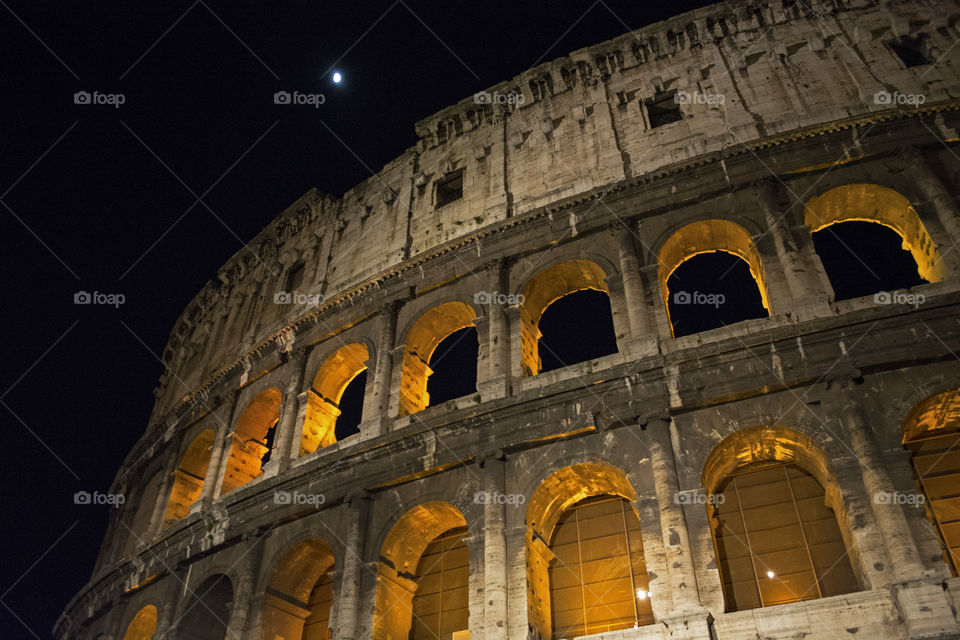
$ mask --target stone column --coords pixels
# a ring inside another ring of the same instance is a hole
[[[510,337],[504,305],[491,298],[491,302],[487,306],[487,315],[477,325],[479,338],[481,342],[481,352],[485,352],[486,362],[483,371],[478,371],[478,390],[484,400],[504,397],[508,394],[510,381],[509,354]],[[505,260],[499,259],[486,266],[489,294],[504,294],[509,290],[508,273]],[[485,341],[487,348],[482,347]]]
[[[161,531],[172,485],[179,464],[180,448],[181,439],[179,437],[172,440],[169,446],[171,450],[165,464],[157,497],[151,517],[148,529],[144,536],[144,540],[149,541]]]
[[[381,435],[389,430],[389,413],[391,409],[391,391],[393,380],[393,357],[398,307],[398,303],[389,303],[382,308],[378,320],[375,365],[372,373],[374,380],[372,387],[368,387],[368,391],[373,391],[365,396],[360,431],[364,439]]]
[[[646,426],[647,440],[650,452],[655,489],[660,512],[660,522],[664,550],[670,574],[670,588],[673,598],[675,615],[700,611],[701,607],[687,526],[682,507],[678,499],[679,484],[670,432],[671,419],[667,416],[659,416],[651,419]]]
[[[506,330],[508,337],[508,374],[514,380],[521,381],[525,376],[523,358],[523,311],[520,305],[508,306],[504,311]]]
[[[230,433],[229,425],[223,423],[215,432],[214,441],[211,446],[211,453],[201,492],[201,498],[190,507],[192,511],[205,509],[216,496],[220,477],[220,471],[224,464],[224,459],[230,454],[225,443]]]
[[[260,571],[264,548],[263,534],[256,532],[252,532],[243,536],[243,543],[248,549],[239,571],[239,576],[231,605],[226,637],[231,639],[250,640],[258,640],[259,625],[256,618],[260,608],[255,606],[257,598],[255,591]]]
[[[337,608],[337,629],[334,635],[335,640],[355,640],[359,628],[360,592],[365,567],[363,558],[365,552],[367,528],[370,506],[370,498],[366,491],[360,491],[347,497],[349,523],[342,562],[341,578]]]
[[[263,469],[263,476],[268,477],[280,474],[287,470],[295,457],[293,445],[296,444],[298,452],[300,439],[297,432],[299,408],[298,397],[303,387],[308,352],[304,349],[298,349],[293,352],[287,364],[291,371],[283,397],[280,414],[275,433],[270,459]]]
[[[673,333],[667,310],[667,301],[663,299],[662,291],[659,285],[659,271],[657,263],[641,267],[641,277],[643,281],[650,284],[651,289],[655,290],[653,310],[652,309],[653,324],[655,328],[655,335],[664,340],[672,339]]]
[[[506,519],[506,504],[494,498],[506,494],[505,465],[505,456],[502,449],[478,455],[478,462],[482,469],[481,474],[482,489],[485,493],[483,538],[484,566],[483,583],[484,587],[483,640],[507,640],[507,554],[505,529]]]
[[[951,195],[931,166],[926,156],[914,147],[908,155],[910,176],[914,179],[922,194],[930,203],[946,235],[946,249],[942,249],[941,256],[951,247],[955,248],[949,253],[956,257],[957,253],[956,248],[960,242],[960,209]],[[944,261],[954,268],[950,269],[956,274],[957,258],[949,259],[945,257]]]
[[[651,317],[651,311],[647,302],[647,293],[641,273],[633,232],[621,225],[611,229],[616,240],[621,274],[623,294],[631,333],[628,350],[628,357],[641,357],[658,353],[658,340]]]
[[[770,179],[759,181],[754,187],[754,195],[764,215],[793,303],[793,312],[801,320],[832,315],[828,302],[828,293],[823,290],[821,281],[808,269],[798,248],[784,222],[784,214],[779,210],[776,185]]]
[[[916,544],[901,506],[894,501],[895,487],[887,472],[878,444],[861,408],[854,387],[855,379],[845,375],[831,383],[838,396],[840,407],[840,418],[849,441],[849,445],[860,466],[865,487],[892,566],[891,573],[898,582],[920,579],[923,574],[923,566]]]

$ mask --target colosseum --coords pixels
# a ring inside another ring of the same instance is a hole
[[[151,420],[110,489],[129,498],[113,513],[93,576],[64,610],[53,631],[59,640],[176,638],[187,640],[421,640],[958,638],[960,599],[960,169],[960,2],[924,0],[819,0],[768,4],[750,0],[715,4],[569,54],[469,97],[417,123],[417,144],[340,198],[309,190],[229,261],[184,310],[169,339]],[[599,348],[576,362],[548,355],[547,317],[589,308],[599,312],[578,346]],[[452,370],[439,361],[454,338],[475,357]],[[884,282],[855,283],[858,264],[895,273]],[[869,237],[875,256],[827,249]],[[747,302],[727,303],[714,287],[726,277]]]

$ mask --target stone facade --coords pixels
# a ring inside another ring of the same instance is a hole
[[[319,539],[334,562],[331,628],[336,639],[391,638],[389,601],[412,594],[398,566],[418,557],[416,540],[445,523],[466,524],[469,553],[469,638],[480,640],[549,637],[531,567],[538,543],[530,516],[542,489],[574,467],[582,474],[556,486],[557,496],[619,481],[640,519],[655,624],[596,635],[605,638],[959,638],[960,583],[943,561],[939,540],[921,510],[872,500],[879,493],[917,491],[902,432],[912,409],[928,398],[960,388],[960,216],[958,212],[960,97],[960,2],[820,0],[810,3],[723,2],[570,54],[445,109],[417,124],[418,144],[339,199],[309,191],[237,254],[188,306],[171,334],[151,422],[118,473],[113,490],[129,497],[114,514],[92,578],[62,613],[54,631],[59,640],[122,638],[144,607],[155,607],[155,637],[196,637],[184,625],[207,578],[222,573],[230,581],[227,638],[297,638],[304,607],[278,597],[274,582],[292,550]],[[805,466],[837,501],[836,515],[860,589],[852,593],[744,611],[727,610],[707,509],[675,496],[709,486],[719,450],[732,458],[767,444],[773,457]],[[865,298],[837,301],[811,240],[814,198],[854,187],[894,208],[902,197],[906,230],[883,218],[935,277],[914,291],[926,300],[916,308]],[[674,339],[665,301],[665,260],[719,247],[751,262],[770,316]],[[609,294],[619,350],[612,355],[541,374],[535,361],[536,308],[487,304],[480,292],[556,296],[581,288],[549,289],[576,278]],[[310,383],[332,356],[348,345],[360,345],[368,375],[360,434],[300,455],[304,426],[331,405]],[[478,393],[431,407],[416,386],[419,345],[471,324],[479,330]],[[223,484],[245,463],[238,423],[272,389],[277,427],[269,462],[227,493]],[[915,41],[935,64],[907,66],[890,45]],[[463,196],[438,207],[438,184],[460,174]],[[322,496],[320,504],[277,503],[281,493]],[[477,500],[478,493],[520,496],[519,505]],[[553,285],[530,285],[553,267]],[[180,508],[170,508],[177,491],[190,498]],[[185,462],[202,449],[198,473]],[[909,105],[896,96],[924,96]]]

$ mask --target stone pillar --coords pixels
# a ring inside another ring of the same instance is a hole
[[[779,210],[776,185],[770,180],[763,180],[754,185],[754,195],[764,215],[787,285],[793,303],[792,307],[794,315],[801,320],[833,315],[828,303],[828,293],[824,291],[819,278],[808,269],[798,248],[784,222],[784,214]]]
[[[179,463],[180,453],[180,438],[174,438],[169,446],[171,450],[165,463],[157,498],[155,502],[148,529],[144,536],[144,541],[149,541],[161,531],[171,489]]]
[[[224,460],[229,454],[225,444],[230,433],[229,425],[223,424],[215,432],[214,441],[211,446],[211,453],[201,492],[201,497],[191,507],[191,512],[205,509],[216,496],[220,478],[220,471],[224,464]]]
[[[508,374],[514,380],[522,380],[525,376],[523,358],[523,311],[520,305],[508,306],[504,311],[506,330],[508,337]]]
[[[526,549],[526,527],[521,524],[505,531],[506,556],[508,617],[509,617],[507,637],[512,638],[528,638],[528,595],[526,565],[527,560]]]
[[[509,392],[510,375],[509,356],[510,335],[505,306],[492,298],[487,307],[487,315],[477,324],[478,334],[481,344],[481,350],[486,356],[485,367],[478,362],[478,366],[483,366],[483,371],[478,371],[478,390],[484,400],[505,397]],[[505,260],[499,259],[486,266],[490,294],[503,294],[509,290],[508,273]]]
[[[637,358],[658,353],[658,341],[651,317],[651,311],[647,302],[647,293],[641,274],[633,232],[621,225],[610,228],[617,245],[623,297],[628,319],[630,334],[625,355],[630,358]]]
[[[297,432],[299,408],[298,397],[303,387],[307,357],[307,351],[303,349],[296,349],[286,365],[290,370],[290,374],[283,397],[280,414],[271,451],[270,459],[263,468],[263,476],[268,477],[277,475],[287,470],[295,458],[294,445],[299,449],[300,438]]]
[[[260,571],[264,548],[263,534],[253,533],[244,535],[243,543],[248,549],[242,561],[231,607],[226,636],[227,638],[243,640],[258,640],[259,625],[256,617],[260,610],[256,605],[257,595],[255,591]]]
[[[839,397],[841,421],[846,432],[850,447],[860,466],[864,484],[891,563],[892,574],[898,582],[922,578],[923,566],[916,545],[901,506],[894,499],[895,487],[887,472],[878,444],[861,408],[854,388],[855,380],[845,375],[830,383]]]
[[[674,604],[674,615],[701,611],[701,607],[689,536],[683,510],[678,498],[679,484],[670,432],[671,419],[667,416],[653,417],[646,426],[647,440],[650,452],[655,489],[660,512],[660,523],[664,550],[670,574],[670,587]]]
[[[931,166],[926,156],[916,148],[912,148],[908,155],[909,169],[909,174],[914,180],[925,198],[930,204],[947,238],[935,238],[935,242],[941,246],[941,257],[948,265],[950,272],[956,274],[958,269],[958,261],[957,252],[950,249],[960,244],[960,209],[949,192]]]
[[[364,561],[370,504],[369,495],[364,490],[350,495],[347,499],[349,523],[343,556],[339,594],[337,621],[337,629],[334,635],[335,640],[355,640],[359,626],[361,586],[365,568]]]
[[[478,462],[482,469],[481,474],[482,490],[487,494],[484,506],[483,546],[484,566],[483,585],[484,589],[483,640],[508,640],[507,618],[507,553],[505,529],[506,517],[506,503],[490,497],[506,494],[505,455],[501,449],[478,456]]]
[[[382,308],[378,321],[375,366],[373,373],[373,386],[368,388],[369,393],[365,396],[360,429],[360,433],[363,439],[375,437],[389,431],[389,416],[393,406],[391,393],[394,376],[393,368],[394,348],[396,337],[396,325],[398,309],[398,303],[389,303]]]
[[[641,279],[650,285],[651,290],[656,292],[653,296],[654,302],[652,313],[655,335],[662,340],[668,340],[672,338],[673,334],[667,310],[667,301],[663,299],[662,291],[659,285],[659,271],[657,263],[641,267]]]

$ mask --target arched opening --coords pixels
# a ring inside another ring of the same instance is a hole
[[[628,628],[654,623],[650,590],[638,517],[631,503],[637,498],[623,471],[604,463],[582,463],[558,470],[544,481],[531,498],[526,514],[527,573],[529,622],[544,638],[563,638]]]
[[[672,294],[668,301],[668,312],[674,337],[680,337],[718,328],[749,319],[769,316],[763,305],[762,297],[746,261],[735,255],[722,251],[696,255],[685,261],[673,272],[668,280],[668,287]]]
[[[290,640],[328,640],[332,637],[331,618],[333,595],[334,556],[327,542],[314,538],[297,543],[286,552],[274,568],[267,586],[261,636],[263,640],[273,640],[280,637]]]
[[[359,342],[341,347],[327,358],[317,371],[308,394],[308,404],[300,444],[300,455],[306,455],[356,433],[360,420],[357,404],[362,407],[369,353],[366,346]]]
[[[379,561],[372,638],[376,640],[451,638],[455,633],[467,631],[469,562],[465,542],[466,522],[461,512],[447,502],[429,502],[413,508],[403,515],[391,529],[383,544]]]
[[[598,264],[585,260],[571,260],[546,268],[533,277],[524,288],[521,310],[521,344],[524,375],[530,376],[617,352],[616,337],[610,307],[606,275]]]
[[[148,605],[139,610],[127,627],[123,640],[151,640],[156,630],[158,613],[156,607],[152,605]]]
[[[262,474],[262,467],[270,451],[270,443],[268,437],[278,422],[282,395],[278,388],[272,387],[259,393],[247,406],[241,415],[233,432],[227,468],[220,491],[221,496],[244,485]]]
[[[410,329],[405,343],[401,373],[401,383],[398,414],[403,416],[418,412],[430,405],[430,395],[427,390],[428,380],[433,372],[430,364],[435,351],[444,339],[456,332],[469,327],[473,327],[476,315],[472,307],[462,302],[448,302],[433,308],[422,315]],[[472,364],[474,377],[476,368],[476,358]],[[465,363],[464,368],[470,368]],[[463,375],[462,371],[457,375]]]
[[[177,637],[186,640],[225,640],[231,611],[230,610],[233,598],[233,589],[230,579],[224,574],[215,574],[204,580],[191,594],[190,600],[178,626]]]
[[[161,472],[156,472],[143,486],[142,490],[137,499],[136,505],[132,516],[126,525],[126,537],[125,554],[134,553],[140,544],[148,541],[151,536],[153,511],[160,496]]]
[[[925,513],[935,529],[943,550],[943,559],[955,577],[960,575],[960,491],[960,388],[929,397],[912,409],[903,426],[903,443],[910,452],[916,481],[924,499]]]
[[[769,316],[770,307],[764,275],[759,254],[748,232],[741,225],[725,220],[709,219],[688,224],[670,236],[658,252],[658,279],[674,337],[694,333],[697,327],[713,328],[755,317]]]
[[[892,189],[870,184],[853,184],[832,189],[808,202],[805,211],[805,223],[813,235],[814,245],[838,300],[915,286],[927,282],[941,281],[946,276],[945,267],[935,246],[920,218],[907,199]]]
[[[727,611],[738,611],[843,594],[858,590],[859,586],[835,509],[842,507],[842,501],[826,469],[822,452],[808,437],[783,427],[755,427],[732,434],[715,448],[704,467],[704,485],[711,494],[707,506]]]
[[[201,496],[204,480],[208,469],[215,433],[213,429],[207,429],[198,435],[184,453],[175,474],[173,486],[171,490],[163,523],[164,528],[188,515],[192,506]]]
[[[476,391],[477,383],[478,336],[476,328],[471,326],[455,331],[438,344],[428,363],[432,372],[427,381],[427,394],[432,404],[438,404],[468,395]]]

